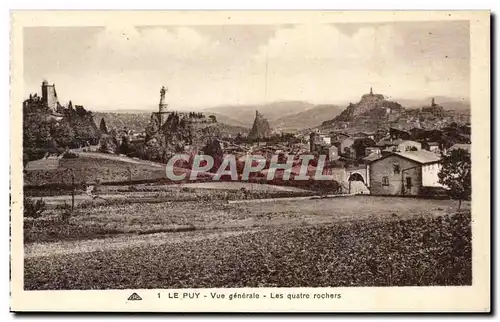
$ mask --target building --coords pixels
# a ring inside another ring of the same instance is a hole
[[[441,152],[439,145],[439,143],[435,142],[429,142],[425,144],[427,149],[428,150],[436,154],[440,154]]]
[[[374,146],[372,147],[366,147],[365,150],[365,155],[368,156],[373,153],[376,154],[381,155],[381,151],[380,147]]]
[[[440,157],[434,153],[425,150],[409,151],[391,153],[369,162],[368,169],[371,195],[409,195],[416,196],[422,194],[426,188],[442,188],[443,186],[439,183],[438,174],[441,167],[440,162]]]
[[[42,103],[47,107],[53,112],[57,112],[58,100],[56,91],[55,86],[55,84],[49,85],[48,81],[44,80],[42,83],[41,89],[42,93]]]
[[[331,142],[338,142],[342,141],[342,140],[350,137],[351,136],[344,132],[334,132],[330,134]]]
[[[386,153],[389,152],[401,152],[417,150],[422,150],[422,145],[420,142],[409,140],[403,140],[397,139],[399,140],[390,140],[388,141],[382,140],[377,143],[378,148],[379,147],[384,147],[386,148],[382,151]]]
[[[331,137],[325,134],[319,134],[320,139],[322,143],[329,145],[331,145]]]
[[[339,159],[339,155],[338,148],[335,146],[333,145],[328,148],[328,155],[330,160],[335,160]]]
[[[454,150],[459,149],[465,150],[466,151],[470,153],[471,153],[471,145],[469,144],[457,144],[459,143],[455,144],[448,149],[448,153],[449,153]]]
[[[375,134],[376,133],[370,132],[357,132],[352,135],[355,138],[368,138],[374,140]]]

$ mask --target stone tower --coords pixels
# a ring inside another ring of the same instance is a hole
[[[315,152],[316,135],[316,133],[312,132],[311,132],[309,136],[309,152],[311,153]]]
[[[50,110],[55,112],[57,108],[58,99],[57,98],[57,94],[55,88],[55,84],[49,85],[47,81],[45,80],[44,80],[41,87],[42,91],[42,101],[44,105],[50,109]]]

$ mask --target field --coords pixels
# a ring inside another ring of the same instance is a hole
[[[78,209],[78,213],[67,221],[58,220],[58,209],[37,220],[25,220],[25,289],[173,288],[180,287],[336,286],[433,285],[466,285],[471,283],[470,204],[466,203],[463,212],[456,214],[457,201],[362,196],[306,200],[254,201],[227,203],[209,202],[181,202],[117,204]]]

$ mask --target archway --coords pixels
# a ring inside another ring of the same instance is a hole
[[[348,180],[351,181],[360,181],[364,183],[365,183],[365,181],[362,175],[356,172],[350,175]]]

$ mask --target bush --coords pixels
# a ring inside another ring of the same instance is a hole
[[[78,158],[78,154],[71,152],[67,151],[69,152],[65,152],[62,156],[62,159],[71,159]]]
[[[46,203],[41,199],[39,199],[35,201],[33,199],[29,198],[24,198],[24,203],[23,201],[24,209],[24,217],[32,218],[34,219],[39,218],[46,209]]]

